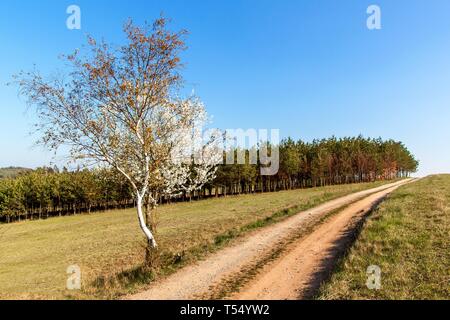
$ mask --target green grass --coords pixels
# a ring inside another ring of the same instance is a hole
[[[144,288],[152,278],[139,272],[139,268],[142,263],[144,239],[138,226],[135,210],[129,209],[89,215],[82,215],[0,225],[0,298],[37,299],[64,299],[115,298],[119,295]],[[225,245],[232,239],[256,228],[279,221],[290,215],[337,197],[365,189],[380,186],[382,182],[374,183],[346,185],[319,188],[213,199],[189,203],[182,203],[162,206],[156,211],[159,217],[158,238],[161,250],[161,260],[162,268],[157,276],[170,273],[182,266],[196,260]],[[81,267],[83,287],[82,291],[69,291],[65,289],[67,276],[66,271],[68,266],[75,264]]]
[[[363,227],[355,244],[339,265],[328,283],[321,288],[318,298],[325,299],[449,299],[450,295],[450,175],[431,176],[400,188],[389,197],[369,218]],[[381,269],[381,288],[377,290],[369,290],[365,284],[367,279],[366,270],[369,265],[378,265]]]

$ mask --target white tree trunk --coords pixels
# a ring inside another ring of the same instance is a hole
[[[147,238],[149,243],[153,248],[157,248],[157,244],[155,239],[151,231],[147,226],[145,222],[145,221],[142,208],[143,203],[143,199],[144,198],[139,195],[137,197],[137,207],[139,222],[141,228]]]

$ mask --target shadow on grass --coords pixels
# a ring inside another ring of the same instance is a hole
[[[303,290],[299,292],[298,299],[304,299],[308,300],[317,299],[319,296],[323,285],[329,281],[334,272],[335,272],[341,268],[352,247],[360,235],[367,218],[377,210],[379,206],[387,197],[387,195],[374,203],[369,211],[364,214],[352,225],[348,226],[339,238],[334,241],[332,246],[325,254],[324,258],[320,261],[320,265],[311,277]]]
[[[128,270],[125,270],[113,276],[100,276],[92,282],[92,286],[100,295],[104,295],[105,293],[117,288],[126,289],[130,289],[134,287],[134,285],[141,284],[149,284],[154,280],[155,276],[155,272],[142,265],[135,267]]]

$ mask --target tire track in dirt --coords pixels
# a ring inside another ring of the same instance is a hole
[[[356,227],[373,208],[398,187],[396,186],[371,195],[350,205],[330,218],[324,223],[318,226],[314,231],[289,245],[284,254],[274,261],[264,266],[260,273],[237,293],[230,296],[231,299],[240,300],[287,300],[310,299],[317,291],[322,283],[329,275],[339,257],[344,253],[351,241]]]
[[[401,181],[362,191],[333,200],[308,210],[299,213],[279,223],[259,229],[240,239],[234,244],[221,250],[194,264],[187,266],[166,278],[156,282],[147,290],[134,295],[127,296],[126,299],[139,300],[177,300],[203,298],[213,296],[217,290],[226,280],[243,270],[247,266],[255,263],[272,251],[277,245],[290,238],[307,225],[342,207],[375,193],[391,190],[411,180],[403,180]]]

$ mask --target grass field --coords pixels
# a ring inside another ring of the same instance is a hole
[[[450,295],[450,175],[441,175],[428,177],[417,182],[402,187],[392,194],[370,217],[363,228],[355,244],[347,256],[343,259],[329,282],[323,286],[319,295],[318,299],[449,299]],[[379,290],[370,290],[365,286],[367,279],[366,270],[369,265],[378,265],[381,269],[381,286]]]
[[[128,209],[88,215],[82,215],[37,221],[31,221],[0,226],[0,298],[62,299],[110,298],[142,288],[149,279],[138,272],[143,259],[143,249],[144,239],[138,227],[135,209]],[[336,186],[253,195],[246,195],[161,206],[158,210],[159,221],[158,238],[161,250],[162,274],[166,274],[223,246],[230,240],[250,230],[282,219],[287,216],[334,198],[383,184],[379,182],[373,183]],[[69,265],[77,265],[81,267],[83,287],[81,291],[69,291],[65,289],[67,276],[66,270]]]

